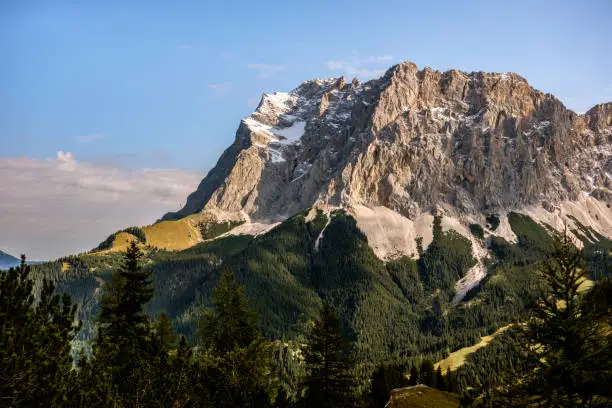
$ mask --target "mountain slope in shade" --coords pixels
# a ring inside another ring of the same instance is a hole
[[[20,264],[20,259],[13,256],[1,250],[0,251],[0,269],[7,269],[12,267],[17,266]]]
[[[480,259],[487,254],[481,242],[469,232],[470,223],[485,226],[485,235],[495,234],[515,243],[516,237],[508,225],[507,214],[512,211],[527,214],[537,221],[556,228],[587,226],[608,237],[612,237],[612,103],[597,105],[584,114],[575,114],[554,97],[532,88],[524,78],[512,73],[468,73],[452,70],[443,73],[426,68],[420,71],[414,63],[406,62],[390,68],[383,77],[362,84],[356,79],[347,84],[343,78],[307,81],[289,93],[265,94],[255,112],[240,122],[235,140],[178,212],[165,214],[164,221],[190,216],[213,222],[225,221],[242,222],[241,233],[248,232],[251,225],[271,224],[312,206],[328,212],[335,208],[343,208],[354,216],[378,257],[387,260],[406,255],[418,258],[417,238],[425,247],[430,243],[433,215],[443,215],[443,229],[454,229],[471,240],[478,263],[456,289],[462,295],[484,277],[485,269]],[[490,215],[499,220],[499,226],[486,228]]]

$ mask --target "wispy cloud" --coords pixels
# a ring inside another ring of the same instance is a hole
[[[202,176],[195,172],[176,169],[147,169],[129,170],[123,167],[96,165],[79,162],[70,152],[58,151],[55,158],[44,160],[26,158],[0,158],[0,226],[0,248],[14,254],[26,253],[32,259],[49,259],[90,249],[109,234],[125,226],[150,224],[166,212],[178,209],[189,193],[195,189]]]
[[[183,44],[178,47],[178,48],[182,50],[188,50],[193,48],[193,46],[188,44]]]
[[[256,64],[249,64],[246,66],[250,69],[256,70],[258,77],[263,78],[269,78],[284,70],[286,67],[283,65],[278,65],[262,63]]]
[[[103,138],[105,133],[101,132],[97,132],[99,133],[96,133],[80,136],[76,138],[76,141],[80,143],[90,143]]]
[[[232,84],[228,82],[224,83],[220,83],[210,84],[209,83],[208,88],[213,90],[214,91],[216,95],[221,95],[225,93],[231,88]]]
[[[373,67],[370,65],[386,63],[393,60],[393,57],[389,55],[375,56],[361,57],[357,54],[349,58],[338,60],[333,60],[327,61],[327,66],[330,70],[344,73],[348,76],[355,76],[365,78],[377,77],[383,75],[387,68],[377,67]]]
[[[390,55],[385,55],[381,56],[372,56],[368,57],[363,61],[366,63],[370,63],[387,62],[392,60],[394,58]]]

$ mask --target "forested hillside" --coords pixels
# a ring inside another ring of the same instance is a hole
[[[258,318],[249,320],[266,339],[265,354],[271,352],[277,388],[266,390],[287,403],[306,398],[301,380],[309,371],[304,365],[305,346],[313,339],[313,327],[323,308],[337,327],[338,348],[351,351],[344,373],[350,373],[351,395],[343,385],[338,390],[340,397],[382,407],[392,388],[421,383],[444,390],[462,393],[464,402],[473,404],[497,394],[500,386],[508,381],[508,374],[530,370],[519,347],[525,341],[515,329],[530,318],[530,309],[552,288],[539,272],[556,257],[557,239],[547,226],[536,223],[526,215],[510,213],[508,220],[519,241],[512,243],[492,235],[485,240],[490,253],[486,260],[487,276],[459,303],[453,303],[455,283],[475,264],[470,241],[453,230],[443,231],[441,217],[433,217],[433,242],[426,248],[419,247],[420,256],[416,260],[405,257],[386,263],[377,258],[352,217],[339,210],[329,214],[306,211],[290,218],[265,234],[258,236],[224,236],[178,252],[162,251],[133,241],[128,251],[143,252],[138,264],[152,287],[143,292],[142,311],[158,324],[156,332],[170,337],[174,331],[185,336],[184,342],[197,345],[220,333],[202,335],[204,321],[211,311],[226,307],[215,287],[226,285],[221,277],[235,279],[244,294],[243,308],[251,308]],[[137,264],[126,263],[124,253],[96,251],[29,267],[33,297],[50,299],[50,289],[59,294],[68,293],[77,307],[72,311],[83,324],[71,334],[73,355],[84,362],[101,352],[100,319],[115,319],[108,313],[109,301],[118,289],[117,273]],[[587,227],[573,232],[583,240],[585,265],[582,285],[588,288],[594,285],[600,295],[592,295],[590,302],[599,310],[607,310],[606,290],[610,275],[612,242]],[[440,361],[454,351],[477,343],[480,337],[492,333],[504,325],[511,328],[468,358],[464,365],[436,371],[432,362]],[[216,330],[235,321],[215,323]],[[218,319],[228,319],[230,315],[219,315]],[[253,342],[260,335],[250,333]],[[115,381],[112,376],[103,381]],[[478,227],[471,230],[478,235]]]
[[[479,337],[517,320],[539,293],[539,283],[533,271],[550,250],[552,242],[549,230],[524,215],[512,213],[508,219],[518,237],[518,244],[507,243],[503,238],[491,237],[489,241],[488,277],[458,305],[451,304],[455,284],[473,264],[470,241],[451,230],[443,232],[438,217],[434,221],[432,242],[416,261],[406,257],[385,263],[375,256],[353,218],[340,210],[327,215],[319,211],[313,219],[307,220],[307,212],[297,214],[262,236],[229,236],[206,242],[183,251],[171,252],[146,248],[146,268],[151,271],[156,295],[146,307],[151,317],[166,312],[179,331],[193,339],[195,322],[199,309],[210,305],[212,288],[223,272],[231,272],[244,287],[250,305],[260,314],[263,333],[267,338],[290,340],[299,334],[301,326],[315,315],[324,300],[329,302],[340,316],[345,334],[356,340],[359,359],[368,365],[390,360],[406,362],[426,356],[436,361],[452,351],[475,343]],[[99,255],[94,252],[65,258],[33,267],[34,276],[51,278],[57,282],[57,291],[70,293],[79,305],[79,316],[86,324],[79,338],[88,339],[94,326],[90,323],[98,310],[99,292],[122,257],[118,252]],[[601,236],[596,239],[585,239],[585,249],[591,268],[598,276],[610,273],[610,241]]]

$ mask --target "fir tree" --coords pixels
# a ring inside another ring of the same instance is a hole
[[[324,304],[319,317],[316,321],[309,335],[304,352],[307,374],[304,380],[305,394],[303,401],[305,407],[331,408],[342,407],[351,407],[356,403],[355,392],[355,380],[354,376],[355,362],[351,353],[352,349],[351,343],[342,336],[340,321],[329,305]]]
[[[405,371],[405,367],[398,365],[386,363],[382,363],[372,375],[371,388],[371,396],[373,407],[384,407],[388,401],[391,390],[409,385],[404,375]]]
[[[150,378],[155,374],[155,367],[160,367],[159,362],[154,359],[160,355],[159,343],[153,341],[149,318],[144,312],[144,306],[153,296],[150,280],[150,272],[141,268],[139,264],[142,253],[133,240],[127,249],[123,263],[119,270],[115,272],[106,287],[102,303],[98,328],[98,335],[93,347],[94,360],[92,368],[95,372],[97,390],[95,400],[127,405],[142,405],[145,398],[154,398],[154,393],[151,388],[153,384]]]
[[[532,316],[523,329],[523,353],[531,363],[527,370],[510,384],[506,399],[512,398],[512,404],[516,406],[529,406],[535,404],[559,407],[592,406],[609,406],[611,393],[609,386],[612,381],[612,358],[610,337],[596,313],[581,293],[581,286],[588,276],[581,250],[576,249],[567,233],[556,237],[552,258],[544,263],[541,273],[548,287],[548,292],[543,294],[532,312]]]
[[[155,325],[155,330],[160,346],[163,351],[167,352],[173,349],[177,346],[177,339],[178,339],[171,322],[166,313],[161,313]]]
[[[408,385],[414,385],[418,384],[419,380],[419,371],[416,365],[412,365],[410,371],[410,375]]]
[[[249,309],[247,300],[243,293],[243,289],[235,280],[232,274],[224,273],[213,291],[213,310],[203,313],[200,323],[199,332],[202,346],[205,351],[200,358],[200,364],[204,374],[210,380],[201,382],[199,394],[208,400],[202,403],[209,403],[216,407],[252,407],[267,406],[275,397],[275,380],[270,376],[272,363],[270,344],[262,338],[256,313]]]
[[[448,366],[444,380],[446,385],[446,390],[450,392],[459,392],[456,375]]]
[[[436,371],[436,387],[440,390],[446,391],[447,389],[445,380],[442,371],[441,366],[438,366],[437,370]]]
[[[80,328],[80,324],[75,323],[76,307],[68,295],[56,295],[53,283],[45,279],[37,300],[34,291],[34,283],[30,278],[30,266],[26,265],[25,256],[21,256],[21,266],[0,273],[0,402],[9,406],[63,406],[71,390],[74,377],[71,371],[72,359],[70,351],[70,343]]]
[[[427,385],[435,388],[436,377],[433,363],[429,360],[425,359],[421,364],[419,372],[419,383]]]

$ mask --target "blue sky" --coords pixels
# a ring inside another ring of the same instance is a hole
[[[356,1],[252,2],[151,1],[67,2],[5,1],[0,8],[0,50],[3,60],[0,81],[0,133],[3,156],[54,157],[58,149],[69,151],[82,160],[112,162],[138,167],[177,167],[204,171],[210,168],[224,148],[231,143],[240,118],[248,114],[263,91],[289,90],[308,78],[343,75],[343,69],[331,69],[329,61],[349,61],[356,70],[376,72],[404,59],[441,70],[450,69],[518,72],[541,90],[555,94],[572,109],[582,111],[599,102],[612,99],[612,56],[609,41],[612,36],[612,1],[585,2],[555,1],[504,2],[450,1]],[[388,57],[371,62],[372,57]]]
[[[346,75],[369,79],[395,63],[407,60],[439,70],[455,68],[468,71],[517,72],[538,89],[554,94],[573,110],[584,111],[597,103],[612,100],[612,1],[360,1],[102,1],[60,1],[8,0],[0,2],[0,210],[0,225],[15,224],[0,231],[0,248],[14,253],[33,252],[35,258],[46,258],[91,247],[111,232],[126,225],[148,223],[167,210],[178,208],[188,193],[232,141],[240,119],[253,110],[263,92],[291,90],[306,79]],[[23,221],[49,234],[33,245],[31,235],[15,236]],[[147,203],[145,211],[133,212],[132,207],[139,200]],[[112,197],[115,207],[97,208],[99,203]],[[52,240],[64,227],[63,240]],[[145,169],[171,169],[159,174]],[[89,221],[95,217],[98,227],[93,230]]]

